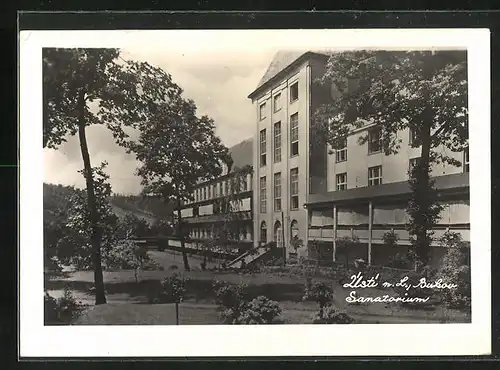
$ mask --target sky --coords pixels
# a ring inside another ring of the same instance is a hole
[[[207,115],[214,119],[216,126],[216,133],[222,140],[225,145],[229,147],[253,136],[255,117],[251,102],[247,97],[257,86],[277,50],[268,49],[260,52],[239,50],[231,52],[223,50],[196,50],[192,48],[184,50],[167,50],[157,47],[156,44],[142,42],[122,48],[122,58],[139,61],[144,61],[161,68],[172,75],[173,80],[183,88],[185,97],[194,100],[198,108],[198,115]],[[126,194],[137,194],[141,191],[140,178],[134,175],[137,165],[135,158],[116,145],[111,135],[103,126],[92,126],[86,129],[91,160],[94,166],[105,160],[109,163],[106,171],[110,176],[110,182],[115,193]],[[44,182],[84,187],[84,177],[77,171],[83,167],[77,136],[67,137],[67,141],[56,150],[44,149]]]

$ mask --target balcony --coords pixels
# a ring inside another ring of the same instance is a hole
[[[252,215],[251,211],[245,211],[241,212],[233,213],[230,220],[227,215],[223,214],[204,215],[202,216],[187,218],[183,219],[183,222],[190,224],[205,223],[211,223],[231,221],[248,221],[252,220]]]

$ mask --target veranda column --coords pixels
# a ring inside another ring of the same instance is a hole
[[[368,240],[368,265],[371,265],[372,255],[372,234],[373,214],[373,204],[371,200],[369,203],[369,221]]]
[[[335,204],[333,207],[333,260],[335,263],[336,259],[336,248],[337,230],[337,207]]]

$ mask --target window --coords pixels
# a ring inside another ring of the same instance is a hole
[[[274,112],[277,112],[282,109],[281,104],[281,93],[277,94],[276,94],[273,99],[273,106]]]
[[[260,233],[260,241],[263,243],[267,243],[267,226],[264,220],[261,224]]]
[[[274,174],[274,211],[277,212],[281,212],[282,207],[281,202],[281,173],[279,172]]]
[[[419,157],[415,158],[411,158],[409,161],[408,172],[409,176],[411,176],[413,170],[419,163],[421,158]]]
[[[217,184],[213,184],[212,187],[212,191],[214,199],[215,198],[219,196],[217,190]]]
[[[294,113],[290,118],[290,135],[291,149],[290,147],[291,152],[291,156],[294,156],[299,154],[299,148],[298,144],[299,139],[298,134],[298,113]]]
[[[416,130],[411,128],[409,130],[409,146],[415,148],[420,146],[420,143],[418,139],[418,134]]]
[[[267,204],[266,185],[266,177],[264,176],[260,178],[260,212],[262,213],[266,213],[267,211]]]
[[[259,108],[259,116],[260,120],[262,120],[266,118],[266,103],[262,103]]]
[[[369,154],[381,152],[382,147],[381,128],[375,128],[371,129],[368,133],[368,152]]]
[[[291,209],[298,209],[299,205],[298,176],[298,168],[295,168],[290,170],[290,183]]]
[[[296,82],[290,86],[290,102],[294,102],[294,101],[298,100],[299,97],[298,82]]]
[[[368,186],[374,186],[382,184],[382,166],[376,166],[374,167],[370,167],[368,170]]]
[[[278,122],[274,124],[274,162],[277,163],[281,161],[281,122]]]
[[[341,173],[336,175],[336,189],[339,190],[346,190],[347,188],[347,173]]]
[[[347,160],[347,139],[344,139],[343,142],[343,146],[342,148],[337,150],[336,153],[336,162],[342,162]]]
[[[261,167],[266,166],[266,129],[264,129],[260,131],[260,165]]]
[[[464,172],[469,172],[469,148],[467,147],[464,152]]]
[[[210,184],[208,187],[208,198],[211,199],[212,199],[212,187]]]
[[[205,187],[203,187],[203,200],[206,200],[207,198],[207,188]]]

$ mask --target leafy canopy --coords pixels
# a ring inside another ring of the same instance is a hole
[[[374,123],[381,127],[381,139],[383,148],[386,154],[394,154],[400,149],[401,139],[397,134],[400,130],[410,128],[418,134],[430,126],[430,149],[442,145],[454,152],[461,152],[468,145],[467,104],[467,72],[466,53],[461,51],[352,51],[332,54],[328,61],[325,73],[319,82],[324,85],[332,88],[333,99],[319,108],[315,113],[315,123],[318,133],[334,150],[344,148],[345,138],[355,129]],[[443,161],[456,165],[460,165],[440,151],[432,151],[430,160],[437,162]],[[359,144],[363,144],[368,140],[367,135],[362,135],[359,140]]]
[[[137,158],[141,163],[136,173],[142,178],[145,195],[158,196],[165,200],[173,200],[177,202],[192,200],[192,193],[199,180],[218,177],[222,172],[222,163],[230,163],[229,151],[215,134],[215,122],[208,116],[196,117],[196,104],[191,100],[185,100],[182,96],[182,90],[172,83],[171,90],[175,92],[169,101],[159,101],[155,103],[154,113],[138,127],[140,133],[138,139],[128,145],[129,150],[135,153]]]
[[[180,88],[172,82],[171,76],[159,68],[144,62],[129,61],[121,58],[119,49],[103,48],[44,48],[43,56],[44,81],[43,85],[44,113],[43,143],[45,147],[55,149],[66,140],[66,135],[75,135],[78,131],[79,117],[78,104],[84,101],[84,125],[102,124],[110,129],[117,143],[126,146],[130,132],[125,131],[124,127],[136,129],[153,114],[156,113],[156,103],[161,102],[168,103],[178,98]]]

